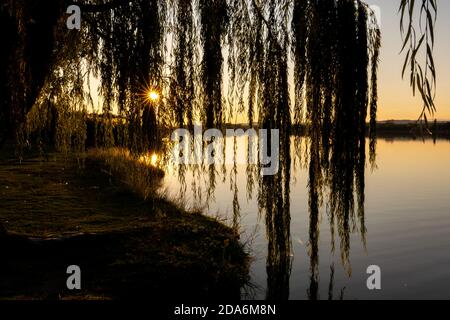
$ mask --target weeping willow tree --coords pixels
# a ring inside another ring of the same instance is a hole
[[[274,127],[284,122],[320,122],[323,137],[331,136],[334,126],[357,123],[353,128],[360,133],[365,130],[365,116],[370,115],[370,136],[375,137],[376,101],[376,65],[379,43],[379,33],[363,24],[373,19],[371,11],[362,1],[340,0],[329,1],[299,0],[219,0],[209,1],[145,0],[129,2],[121,0],[89,0],[76,2],[83,14],[81,31],[70,31],[65,28],[65,9],[71,2],[56,0],[43,4],[40,0],[1,1],[2,26],[6,33],[2,60],[2,140],[17,133],[33,106],[44,105],[63,110],[84,105],[90,111],[97,107],[103,126],[100,131],[104,145],[116,140],[129,147],[138,148],[156,144],[158,125],[191,124],[196,117],[209,127],[219,126],[226,117],[245,110],[250,124],[255,120],[262,125]],[[406,55],[404,71],[410,66],[412,91],[419,91],[424,102],[422,116],[426,118],[426,111],[434,112],[435,69],[433,60],[434,28],[437,9],[435,0],[410,1],[402,0],[400,4],[401,22]],[[148,88],[156,90],[165,96],[164,101],[149,103],[143,95]],[[94,107],[90,86],[98,79],[100,100]],[[293,71],[295,100],[290,104],[288,71]],[[348,105],[352,90],[358,90],[359,101]],[[370,64],[370,82],[362,72],[352,75],[351,70],[366,70]],[[348,51],[357,58],[351,61],[340,54]],[[118,115],[121,120],[121,130],[113,131]],[[345,43],[344,34],[360,43]],[[359,88],[341,84],[353,80]],[[279,79],[277,84],[267,84],[273,76]],[[278,112],[287,118],[268,117]],[[365,100],[370,101],[369,113],[365,108]],[[68,103],[60,103],[50,96],[64,100]],[[224,94],[224,86],[230,95],[227,100]],[[426,50],[424,55],[417,54],[422,49]],[[415,12],[419,12],[418,27]],[[373,30],[363,35],[363,30]],[[224,79],[224,67],[228,75]]]
[[[197,120],[209,128],[217,127],[243,113],[251,127],[256,121],[260,128],[280,130],[280,169],[275,176],[260,177],[259,166],[247,169],[249,191],[257,184],[260,211],[264,216],[268,241],[268,298],[287,299],[291,264],[290,208],[291,148],[300,149],[300,144],[290,144],[294,125],[305,124],[310,140],[308,151],[309,162],[310,245],[311,297],[317,297],[318,275],[319,211],[324,186],[330,190],[329,220],[338,230],[342,261],[349,271],[348,255],[350,246],[349,231],[358,228],[364,241],[364,168],[366,161],[366,131],[370,134],[370,161],[375,162],[377,97],[377,69],[380,45],[380,32],[372,10],[361,0],[160,0],[96,0],[76,1],[83,13],[81,30],[66,30],[64,9],[72,2],[28,0],[13,1],[1,0],[0,13],[5,47],[1,50],[0,119],[2,140],[15,135],[21,146],[28,144],[34,134],[41,144],[54,144],[60,149],[84,149],[86,141],[86,123],[94,118],[96,144],[103,146],[121,145],[138,153],[159,147],[166,129],[193,125]],[[435,0],[410,1],[402,0],[400,6],[402,30],[406,55],[404,71],[410,66],[412,92],[419,91],[424,102],[423,117],[435,110],[433,101],[436,78],[432,52],[434,42]],[[210,190],[214,189],[217,169],[209,165]],[[150,91],[157,92],[161,100],[147,99]],[[419,2],[419,27],[414,26]],[[237,215],[240,206],[235,200],[233,204]],[[97,83],[98,102],[92,88]],[[295,79],[290,87],[289,74]],[[425,54],[417,54],[425,48]],[[234,182],[236,200],[237,186]]]
[[[44,108],[53,108],[51,112],[57,120],[57,126],[62,132],[56,138],[57,144],[70,148],[84,148],[85,139],[74,139],[73,131],[79,124],[75,114],[86,119],[88,112],[98,111],[101,122],[98,139],[106,146],[119,143],[136,150],[154,146],[158,137],[155,133],[157,114],[159,110],[157,103],[150,103],[144,93],[148,88],[161,88],[164,47],[164,34],[165,1],[141,1],[130,3],[119,1],[112,3],[87,3],[81,6],[86,27],[79,31],[66,29],[65,22],[66,17],[63,13],[66,3],[57,0],[49,13],[38,15],[49,9],[39,1],[25,0],[17,2],[6,1],[2,6],[2,15],[6,15],[11,21],[7,29],[16,32],[19,38],[11,41],[10,52],[6,54],[9,72],[4,95],[7,99],[1,119],[9,124],[6,129],[20,136],[29,131],[19,130],[21,126],[31,128],[35,134],[36,129],[54,121],[43,121]],[[94,105],[91,89],[92,82],[100,82],[98,105]],[[68,145],[64,141],[63,135],[68,137]],[[13,69],[24,70],[13,74]],[[26,137],[18,142],[27,141]],[[12,52],[17,54],[12,58]]]

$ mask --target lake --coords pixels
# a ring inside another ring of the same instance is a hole
[[[428,141],[402,139],[388,140],[378,138],[376,168],[366,165],[365,176],[363,225],[366,231],[361,233],[360,220],[343,228],[331,228],[329,213],[330,204],[325,191],[319,209],[319,213],[313,220],[309,203],[309,175],[308,166],[293,160],[291,167],[289,220],[286,225],[290,228],[289,244],[279,245],[267,229],[268,221],[259,209],[255,186],[250,200],[247,190],[246,165],[228,166],[224,177],[220,168],[217,173],[214,191],[208,200],[208,180],[202,175],[186,173],[184,198],[187,207],[201,207],[211,215],[226,218],[229,224],[238,223],[242,232],[241,240],[249,245],[253,259],[251,266],[251,286],[242,289],[243,299],[264,299],[274,292],[283,292],[279,297],[296,299],[450,299],[450,142],[446,140]],[[167,171],[164,185],[171,200],[179,198],[180,185],[178,173],[172,166]],[[378,265],[381,269],[381,290],[367,290],[366,281],[369,276],[365,271],[369,265]],[[245,141],[240,136],[237,146],[237,154],[245,154]],[[287,249],[289,263],[283,262],[282,256],[275,251]],[[233,144],[227,141],[227,157],[232,151],[228,146]],[[239,204],[239,217],[236,217],[236,204]]]

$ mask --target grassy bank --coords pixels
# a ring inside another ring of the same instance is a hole
[[[106,154],[96,153],[88,157],[51,155],[48,160],[36,156],[25,159],[22,163],[3,154],[0,164],[0,222],[8,229],[8,234],[0,236],[0,247],[3,262],[0,266],[0,298],[75,299],[148,298],[152,297],[189,300],[199,298],[239,298],[240,289],[247,281],[248,259],[239,240],[237,233],[221,223],[198,213],[189,213],[154,193],[163,174],[156,169],[150,168],[146,176],[140,164],[122,174],[125,169],[123,160],[118,162]],[[66,268],[72,264],[79,265],[82,271],[82,291],[76,292],[66,290]],[[130,192],[130,171],[141,176],[140,186]],[[145,196],[138,191],[145,190]]]

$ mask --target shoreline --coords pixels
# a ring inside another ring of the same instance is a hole
[[[248,283],[249,256],[240,242],[238,233],[222,223],[199,213],[191,213],[156,195],[145,200],[129,190],[120,179],[112,175],[108,167],[98,159],[86,158],[81,169],[79,161],[72,156],[63,160],[61,155],[52,154],[49,160],[37,157],[26,158],[21,164],[12,159],[0,161],[0,221],[9,232],[0,236],[0,245],[5,263],[0,266],[0,299],[130,299],[165,298],[202,299],[240,299],[241,288]],[[82,289],[76,292],[66,289],[66,267],[77,263],[83,272]]]

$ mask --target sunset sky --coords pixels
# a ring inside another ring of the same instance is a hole
[[[419,115],[422,107],[422,103],[419,96],[413,97],[411,89],[409,85],[409,74],[407,79],[401,80],[401,72],[403,65],[404,54],[398,55],[402,44],[399,26],[400,18],[398,12],[398,7],[401,0],[367,0],[367,4],[380,6],[381,11],[382,41],[381,58],[379,68],[379,107],[378,120],[401,119],[411,119],[415,120]],[[450,120],[450,1],[446,0],[438,0],[438,18],[435,32],[436,36],[435,55],[435,64],[437,71],[437,88],[436,103],[437,111],[436,118],[439,120]]]

